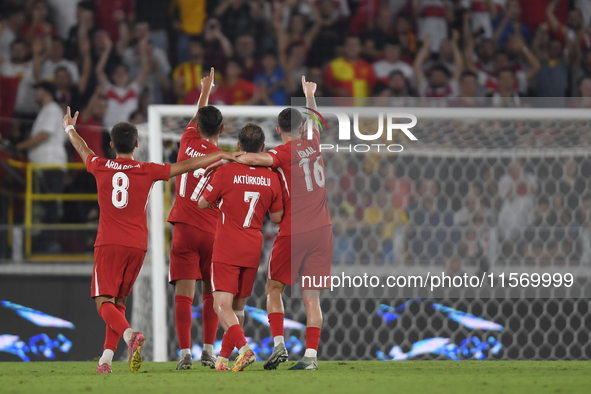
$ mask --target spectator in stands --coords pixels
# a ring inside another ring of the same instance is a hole
[[[503,47],[508,37],[513,36],[521,36],[526,42],[531,43],[531,35],[527,27],[520,22],[521,8],[519,0],[508,0],[507,3],[505,12],[501,15],[498,16],[494,22],[495,31],[494,32],[493,39],[497,44],[498,47]]]
[[[401,60],[402,48],[401,44],[397,41],[391,40],[384,43],[384,59],[373,63],[373,68],[377,78],[380,82],[387,83],[389,78],[393,71],[400,71],[407,81],[414,81],[414,70],[409,64]]]
[[[248,34],[243,34],[237,38],[234,49],[236,53],[236,57],[241,61],[244,66],[242,77],[247,80],[253,82],[256,75],[257,75],[264,70],[259,60],[254,56],[255,52],[255,41],[253,36]]]
[[[142,65],[142,55],[140,52],[140,43],[144,41],[148,42],[146,49],[150,68],[145,82],[145,86],[149,93],[150,97],[149,101],[153,104],[162,104],[166,101],[164,99],[168,92],[170,85],[168,77],[171,71],[171,67],[166,54],[162,49],[153,45],[150,41],[150,34],[148,22],[137,22],[134,27],[134,43],[123,51],[122,61],[129,68],[130,79],[135,79],[141,71]]]
[[[234,59],[228,60],[222,88],[222,94],[224,103],[228,105],[249,105],[253,103],[258,103],[261,101],[262,97],[258,91],[255,96],[255,85],[241,77],[242,69],[241,65],[238,60]],[[269,100],[266,104],[271,105]]]
[[[429,97],[433,98],[442,97],[456,97],[459,93],[459,78],[463,71],[463,62],[461,54],[457,44],[459,37],[458,33],[454,32],[452,45],[454,56],[454,62],[456,66],[456,70],[452,75],[447,67],[441,64],[435,64],[429,69],[427,77],[423,70],[423,65],[428,57],[431,46],[429,37],[426,38],[414,62],[414,69],[419,95],[422,97]]]
[[[25,21],[25,16],[21,7],[17,5],[7,6],[0,21],[0,58],[7,62],[11,62],[11,44],[17,39]]]
[[[26,151],[30,162],[35,163],[63,164],[67,162],[67,155],[65,147],[66,136],[63,131],[62,120],[64,114],[58,104],[54,101],[55,87],[51,82],[43,81],[35,85],[34,99],[42,107],[36,118],[29,138],[17,145],[17,150]],[[61,193],[63,189],[64,174],[63,170],[44,170],[41,182],[43,191],[50,193]],[[41,203],[45,211],[43,223],[50,224],[55,224],[59,222],[59,213],[57,201],[49,201]],[[52,237],[46,247],[53,251],[60,247],[56,243],[56,238]]]
[[[444,200],[438,198],[439,188],[433,179],[423,179],[418,189],[418,202],[409,207],[409,221],[417,227],[411,230],[412,237],[410,235],[412,252],[419,258],[432,258],[443,255],[444,248],[452,241],[448,238],[448,227],[453,226],[453,214],[447,210],[447,206]]]
[[[203,75],[203,62],[204,50],[201,41],[193,37],[189,43],[188,48],[188,61],[181,63],[174,69],[172,77],[173,81],[174,91],[179,103],[184,100],[185,96],[191,92],[200,91],[200,82]]]
[[[48,15],[49,9],[46,0],[34,0],[32,11],[31,23],[25,24],[21,31],[21,35],[28,44],[32,44],[35,38],[43,37],[47,35],[56,36],[57,32],[48,20]]]
[[[320,0],[318,4],[319,17],[321,18],[321,26],[310,48],[308,53],[308,65],[311,67],[320,67],[324,65],[335,58],[337,49],[346,33],[347,29],[345,21],[341,17],[339,12],[336,12],[333,2],[330,0]]]
[[[506,240],[515,240],[521,235],[524,228],[531,222],[534,206],[534,197],[537,190],[537,182],[535,176],[530,172],[524,170],[520,159],[513,159],[509,165],[509,172],[503,175],[499,181],[499,193],[503,202],[499,214],[499,229],[502,237]]]
[[[469,106],[475,105],[475,101],[473,100],[476,96],[478,88],[477,78],[476,74],[469,71],[462,72],[460,79],[460,97],[464,99],[471,99],[469,100],[462,100],[466,106],[471,105]]]
[[[373,69],[369,63],[360,58],[361,48],[361,43],[359,38],[355,36],[348,36],[345,40],[344,56],[334,60],[327,65],[324,75],[324,82],[330,94],[335,97],[369,97],[377,81]]]
[[[98,27],[106,30],[115,46],[118,44],[120,37],[121,28],[127,28],[127,25],[132,23],[135,19],[135,9],[134,0],[103,1],[99,0],[94,0],[96,8],[96,18]]]
[[[537,89],[537,97],[563,97],[567,94],[566,89],[568,84],[569,66],[564,60],[562,43],[557,39],[551,39],[548,46],[547,56],[540,57],[541,61],[541,67],[538,74]]]
[[[573,41],[577,44],[579,48],[586,49],[591,49],[591,33],[583,26],[583,15],[580,9],[576,8],[570,9],[568,12],[567,21],[566,25],[560,22],[559,18],[555,14],[556,8],[561,0],[550,0],[546,9],[546,15],[549,28],[553,35],[565,45],[568,41]]]
[[[287,13],[289,22],[287,27],[283,27],[282,20],[283,15],[282,11],[290,7],[290,3],[284,3],[283,8],[277,7],[275,11],[273,23],[277,39],[278,49],[278,53],[281,60],[281,64],[287,64],[287,56],[293,46],[302,46],[305,48],[304,57],[310,49],[315,38],[320,30],[323,19],[316,6],[310,5],[314,15],[314,22],[312,26],[307,29],[305,16],[299,14],[293,14]]]
[[[571,74],[571,96],[575,97],[579,96],[580,91],[578,90],[579,84],[584,77],[591,77],[591,50],[587,50],[582,53],[580,59],[572,63],[573,68]]]
[[[189,60],[190,46],[190,40],[194,37],[202,34],[207,15],[206,8],[206,0],[172,0],[172,5],[175,12],[175,16],[173,21],[173,25],[178,35],[176,46],[177,63],[180,64]]]
[[[271,100],[274,105],[282,106],[286,105],[284,70],[278,65],[276,54],[270,50],[263,56],[262,61],[264,71],[256,76],[254,83],[259,86],[259,88],[265,91],[265,95]]]
[[[204,63],[217,69],[225,70],[227,59],[231,58],[233,54],[233,48],[230,40],[226,37],[222,31],[220,22],[216,18],[211,18],[206,22],[203,35],[205,47],[204,56]]]
[[[93,55],[93,65],[98,64],[103,55],[107,57],[105,68],[105,72],[107,75],[111,75],[116,67],[121,63],[121,52],[119,51],[122,47],[117,47],[116,50],[111,50],[113,47],[112,42],[107,31],[103,29],[97,29],[94,33],[92,41]]]
[[[78,2],[76,13],[76,17],[77,23],[69,29],[66,45],[65,57],[71,60],[77,59],[79,55],[78,48],[79,50],[79,39],[82,37],[87,37],[90,41],[96,32],[95,17],[95,7],[92,0],[83,0]]]
[[[488,96],[492,98],[492,105],[499,107],[518,107],[522,105],[521,95],[516,89],[517,81],[516,80],[514,71],[509,68],[504,68],[498,71],[498,90]]]
[[[111,73],[112,82],[109,82],[105,72],[105,67],[112,49],[112,43],[108,37],[106,37],[105,49],[96,67],[97,78],[100,85],[104,85],[104,93],[107,98],[108,105],[104,121],[104,125],[109,128],[120,122],[128,120],[130,114],[138,108],[139,97],[141,93],[146,79],[150,71],[150,63],[148,49],[148,39],[144,38],[139,44],[139,49],[142,60],[142,67],[137,77],[130,82],[129,70],[125,64],[120,64],[114,68],[112,75]]]
[[[303,44],[301,45],[295,45],[291,47],[285,58],[287,64],[283,65],[285,73],[286,85],[286,90],[289,97],[298,97],[303,95],[301,87],[301,77],[308,74],[308,69],[306,66],[306,55],[305,57],[306,49]],[[320,69],[319,79],[315,79],[321,83],[322,79],[322,73]],[[315,96],[320,97],[318,94],[323,94],[317,89]]]
[[[41,81],[40,75],[42,65],[46,58],[48,49],[50,45],[51,39],[49,34],[44,41],[38,38],[33,40],[32,49],[33,58],[29,63],[20,81],[16,98],[15,107],[15,114],[19,117],[30,119],[34,119],[40,108],[36,99],[35,101],[35,90],[32,85]]]
[[[21,79],[26,71],[31,67],[32,63],[27,61],[28,53],[28,49],[26,43],[20,39],[15,39],[10,45],[10,55],[5,58],[0,58],[2,61],[0,65],[0,76],[9,77]]]
[[[136,11],[136,20],[148,23],[150,32],[150,40],[153,45],[167,53],[169,44],[168,41],[168,34],[167,32],[171,26],[170,20],[167,16],[170,10],[171,0],[152,0],[148,1],[135,1]]]
[[[413,12],[418,24],[418,38],[424,42],[429,36],[429,48],[427,48],[430,52],[439,53],[441,42],[446,38],[448,30],[448,22],[453,22],[453,7],[450,0],[413,0]]]
[[[469,13],[471,22],[470,25],[470,32],[476,36],[480,36],[486,38],[492,38],[493,32],[492,22],[496,17],[498,11],[493,0],[462,0],[462,6],[465,8],[464,15]]]
[[[584,194],[586,187],[585,182],[578,173],[578,162],[571,158],[564,161],[562,175],[559,182],[559,189],[560,195],[564,197],[564,201],[565,209],[569,212],[574,212],[577,208],[579,204],[579,197]]]
[[[392,42],[396,40],[396,33],[393,16],[389,9],[385,8],[382,8],[376,18],[375,27],[372,29],[365,35],[363,52],[365,57],[373,61],[378,59],[385,55],[384,52],[385,47],[388,42]]]
[[[70,60],[64,58],[65,45],[62,39],[58,37],[53,37],[51,41],[51,46],[48,51],[48,55],[43,63],[41,70],[41,79],[47,80],[51,81],[54,77],[55,73],[58,68],[65,68],[69,72],[72,82],[77,83],[80,77],[77,64]]]
[[[250,29],[252,19],[250,3],[243,0],[223,0],[215,9],[213,15],[220,21],[226,36],[233,42],[241,34],[248,33]]]
[[[144,41],[149,43],[150,37],[150,32],[148,22],[138,22],[134,25],[133,34],[133,40],[131,45],[123,50],[122,55],[122,62],[127,65],[130,74],[130,78],[135,78],[140,72],[142,64],[142,56],[139,47],[141,42]],[[152,46],[151,53],[149,57],[150,64],[155,63],[166,74],[170,73],[171,68],[168,59],[167,54],[160,48]]]

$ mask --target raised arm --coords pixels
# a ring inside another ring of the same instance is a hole
[[[472,36],[470,21],[471,19],[471,12],[465,12],[463,16],[463,31],[464,53],[464,64],[465,68],[473,72],[478,73],[479,70],[475,67],[472,56],[474,52],[474,40]]]
[[[81,94],[85,93],[88,86],[88,81],[89,81],[92,68],[92,64],[91,51],[90,41],[87,35],[79,37],[79,51],[82,55],[82,73],[79,79],[78,84],[78,89]]]
[[[104,36],[105,44],[105,48],[103,52],[100,56],[99,60],[96,66],[96,73],[99,84],[104,85],[108,80],[108,79],[105,73],[105,68],[109,58],[113,45],[111,39],[106,35]]]
[[[452,32],[452,46],[454,61],[456,68],[453,78],[458,82],[462,74],[464,69],[464,63],[461,51],[460,52],[458,41],[459,43],[459,33],[455,28]]]
[[[141,63],[141,68],[139,73],[135,81],[140,88],[142,88],[146,79],[149,75],[151,70],[150,63],[151,60],[149,55],[148,42],[148,38],[146,37],[141,40],[138,44],[138,48],[140,53]]]
[[[215,85],[214,83],[215,71],[213,67],[210,68],[210,74],[206,76],[201,79],[201,88],[202,86],[201,92],[197,106],[194,114],[192,120],[191,118],[191,123],[196,123],[198,118],[198,113],[199,109],[204,107],[208,105],[208,100],[212,89]]]
[[[273,156],[268,153],[247,153],[235,159],[237,162],[248,165],[255,166],[271,167],[273,164]]]
[[[302,86],[304,94],[306,98],[306,107],[311,109],[316,112],[317,108],[314,95],[317,87],[317,84],[313,82],[307,82],[304,75],[302,78]],[[313,121],[313,128],[319,132],[319,129],[317,124]]]
[[[71,111],[68,105],[66,114],[64,117],[63,122],[63,126],[66,131],[73,146],[78,153],[82,159],[84,163],[86,163],[88,156],[95,153],[87,146],[85,141],[79,136],[74,127],[77,121],[79,114],[78,110],[72,119],[71,115]]]
[[[429,55],[430,47],[430,37],[426,36],[423,42],[423,44],[416,57],[413,65],[415,73],[416,83],[417,81],[417,87],[421,85],[425,78],[424,71],[423,73],[422,67]]]
[[[556,18],[555,11],[556,7],[560,1],[561,0],[553,0],[548,3],[548,4],[546,8],[546,13],[547,21],[549,25],[551,31],[557,31],[557,30],[562,28],[562,25],[557,17]]]
[[[218,152],[212,153],[204,156],[192,158],[187,160],[175,163],[171,165],[170,178],[174,177],[182,174],[202,168],[206,167],[220,160],[235,161],[236,152],[235,154],[220,151]]]

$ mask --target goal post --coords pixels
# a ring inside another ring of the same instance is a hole
[[[156,183],[150,196],[149,223],[150,238],[149,253],[149,273],[151,312],[150,328],[153,347],[152,360],[157,361],[169,361],[172,353],[171,344],[172,305],[169,300],[171,295],[167,281],[167,261],[165,239],[165,197],[163,183]],[[345,112],[351,115],[355,113],[361,118],[376,118],[379,112],[410,113],[417,117],[419,123],[426,121],[434,122],[478,119],[494,121],[499,120],[515,122],[524,121],[550,120],[560,122],[579,122],[591,123],[591,115],[588,109],[570,108],[500,108],[384,107],[321,107],[317,110],[322,113]],[[498,161],[515,157],[538,158],[558,158],[581,157],[587,158],[591,155],[589,146],[559,146],[541,147],[537,146],[502,149],[496,148],[477,148],[439,147],[436,141],[416,147],[409,143],[410,150],[400,153],[401,157],[406,157],[419,167],[421,163],[420,158],[444,158],[478,160],[482,158],[490,158]],[[178,142],[188,119],[192,117],[195,111],[195,106],[179,105],[153,105],[148,108],[148,129],[140,134],[140,138],[148,141],[149,161],[162,162],[166,150],[163,146],[164,141]],[[236,123],[232,126],[235,132],[247,121],[264,122],[266,135],[274,135],[278,113],[286,107],[270,106],[217,106],[223,114],[225,122],[229,119]],[[237,133],[225,133],[220,140],[220,146],[235,147]],[[336,342],[326,348],[341,349],[342,341],[338,330],[330,334],[330,341]],[[589,266],[575,268],[580,274],[589,276]],[[339,356],[346,356],[347,351],[335,350]],[[267,147],[273,147],[278,141],[267,141]],[[327,115],[327,121],[332,120],[334,125],[334,117]],[[409,346],[409,340],[405,337],[403,344]],[[257,300],[258,307],[263,309],[264,305]],[[369,353],[363,353],[362,358],[370,357]],[[521,357],[524,353],[520,351],[515,353]],[[296,312],[301,317],[301,309]],[[426,313],[421,306],[421,313]],[[331,315],[326,320],[331,322]],[[591,137],[587,143],[591,144]]]

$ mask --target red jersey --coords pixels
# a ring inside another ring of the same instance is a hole
[[[173,207],[168,218],[168,222],[173,223],[184,223],[193,226],[210,233],[215,234],[217,223],[217,213],[215,208],[201,209],[198,206],[198,201],[208,183],[210,176],[202,177],[206,169],[202,168],[190,173],[183,174],[176,177],[176,195]],[[177,160],[179,162],[213,153],[222,150],[199,136],[196,123],[189,123],[185,129],[180,144],[180,148]]]
[[[215,236],[212,262],[223,263],[244,267],[258,268],[260,259],[263,241],[262,228],[266,212],[277,212],[283,209],[280,181],[275,173],[264,167],[252,167],[236,163],[231,163],[223,166],[217,170],[203,193],[205,200],[212,204],[217,202],[218,208],[218,225]]]
[[[307,232],[325,226],[331,225],[326,199],[325,176],[323,159],[320,150],[320,137],[318,131],[314,130],[312,139],[308,140],[304,131],[304,138],[291,141],[268,151],[273,158],[272,168],[277,172],[282,183],[282,187],[285,210],[284,218],[280,224],[280,236]]]
[[[99,226],[95,246],[108,245],[120,245],[137,248],[147,252],[148,231],[146,210],[150,193],[154,182],[161,180],[168,180],[170,175],[170,164],[162,164],[138,162],[134,160],[121,158],[113,160],[101,158],[94,154],[88,156],[86,164],[87,170],[96,177],[100,211]]]

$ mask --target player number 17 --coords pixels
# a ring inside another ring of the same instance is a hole
[[[303,158],[299,163],[299,167],[303,168],[304,171],[306,187],[308,191],[313,191],[313,186],[311,173],[310,168],[310,158]],[[319,187],[323,187],[325,183],[325,178],[323,168],[318,160],[322,157],[318,156],[315,161],[313,170],[316,183]]]
[[[201,168],[193,172],[193,176],[196,178],[200,178],[198,183],[196,187],[191,196],[191,201],[197,201],[199,198],[206,184],[208,177],[204,177],[205,169]],[[184,173],[181,177],[181,181],[179,189],[179,193],[180,197],[185,197],[186,188],[187,184],[188,173]]]

